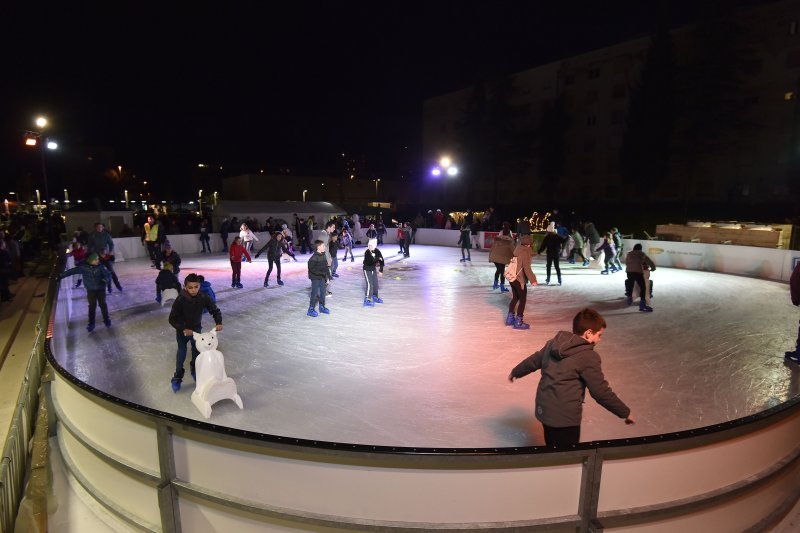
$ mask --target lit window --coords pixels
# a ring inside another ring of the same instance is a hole
[[[789,91],[784,94],[784,99],[785,101],[789,101],[793,99],[794,97],[794,93],[793,91]]]

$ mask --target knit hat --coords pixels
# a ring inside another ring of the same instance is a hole
[[[90,263],[96,260],[99,260],[99,258],[98,254],[93,252],[93,253],[88,254],[88,255],[86,258],[86,262],[89,263]]]

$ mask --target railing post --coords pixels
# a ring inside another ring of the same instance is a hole
[[[581,484],[578,514],[581,516],[581,524],[579,530],[582,533],[597,533],[603,530],[602,525],[596,520],[600,488],[600,484],[602,469],[602,457],[597,449],[593,449],[583,460]]]
[[[157,444],[159,460],[159,470],[161,479],[157,488],[158,492],[158,498],[162,529],[164,533],[181,533],[179,497],[173,481],[176,477],[172,433],[171,427],[161,423],[157,423]]]

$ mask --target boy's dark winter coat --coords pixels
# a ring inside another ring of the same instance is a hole
[[[544,238],[538,250],[538,253],[542,253],[542,251],[546,250],[548,256],[557,256],[560,252],[564,239],[555,232],[548,232]]]
[[[510,374],[515,378],[519,378],[537,370],[541,370],[541,376],[536,395],[536,417],[544,425],[557,428],[579,426],[581,421],[585,390],[588,388],[591,395],[599,404],[621,418],[628,418],[630,410],[611,389],[603,375],[600,357],[594,350],[594,345],[590,343],[580,336],[566,331],[561,331],[540,350],[519,363]]]
[[[204,309],[208,311],[217,325],[222,323],[221,312],[209,296],[201,292],[193,297],[184,289],[173,303],[169,318],[169,322],[176,330],[181,331],[185,329],[190,329],[195,331],[199,331],[201,326],[201,318]]]
[[[315,252],[308,261],[308,277],[312,280],[328,280],[330,277],[330,272],[328,266],[326,257],[324,253]]]
[[[181,286],[178,279],[173,272],[163,269],[160,270],[155,282],[157,287],[157,290],[161,291],[169,289],[175,289],[179,291],[181,290]]]
[[[363,264],[363,270],[374,271],[377,265],[379,269],[379,272],[383,272],[385,262],[381,252],[376,248],[372,253],[368,248],[365,252]]]

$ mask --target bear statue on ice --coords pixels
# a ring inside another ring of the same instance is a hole
[[[196,388],[191,397],[192,402],[207,420],[211,415],[211,406],[218,401],[225,399],[232,399],[239,408],[243,409],[243,403],[237,392],[237,387],[233,379],[226,376],[223,354],[218,349],[217,333],[213,328],[211,331],[193,334],[196,346],[200,353],[196,359],[195,365],[196,373]]]

